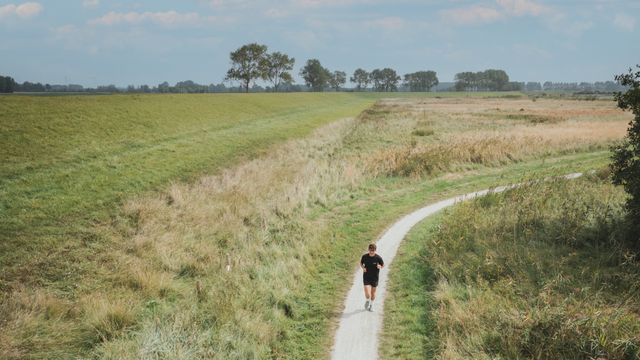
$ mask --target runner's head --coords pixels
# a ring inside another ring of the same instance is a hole
[[[372,243],[370,245],[369,243],[368,250],[369,254],[375,254],[377,248],[376,244]]]

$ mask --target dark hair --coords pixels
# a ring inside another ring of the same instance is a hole
[[[374,250],[374,252],[377,248],[376,244],[372,243],[368,245],[368,249],[370,250]]]

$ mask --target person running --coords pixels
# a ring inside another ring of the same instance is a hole
[[[377,246],[373,243],[368,245],[368,252],[361,257],[360,265],[363,270],[363,276],[364,290],[366,301],[364,306],[366,310],[373,311],[373,305],[376,294],[376,289],[378,284],[379,272],[384,266],[384,262],[381,256],[376,253]]]

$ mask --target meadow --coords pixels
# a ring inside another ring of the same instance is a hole
[[[427,95],[378,100],[383,94],[265,94],[246,96],[138,96],[2,99],[2,146],[7,148],[2,170],[2,292],[0,316],[0,356],[10,358],[90,357],[107,358],[327,358],[333,330],[356,258],[364,246],[401,215],[421,205],[455,194],[533,177],[602,168],[608,161],[608,145],[623,136],[630,116],[616,109],[611,101],[581,101],[562,99],[532,99],[520,94],[475,94],[471,97]]]
[[[639,299],[640,264],[630,245],[625,243],[623,206],[626,194],[609,183],[607,170],[603,170],[573,181],[559,180],[535,183],[463,204],[416,228],[409,237],[400,262],[402,267],[394,274],[391,309],[386,325],[388,334],[382,347],[386,358],[419,359],[429,357],[448,359],[532,359],[545,358],[582,359],[586,358],[635,359],[640,358],[640,332]],[[403,334],[414,333],[413,342],[407,342]]]

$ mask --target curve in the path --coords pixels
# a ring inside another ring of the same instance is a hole
[[[335,335],[331,358],[335,360],[354,360],[363,359],[370,360],[378,358],[378,342],[383,316],[383,310],[389,266],[392,262],[402,240],[411,229],[415,225],[428,216],[459,202],[471,199],[491,193],[496,193],[520,186],[519,184],[491,188],[450,198],[419,209],[402,218],[391,226],[380,238],[377,242],[377,251],[385,261],[385,270],[381,271],[376,297],[376,307],[374,313],[364,310],[364,296],[360,268],[355,273],[353,279],[353,285],[348,293],[337,331]],[[567,179],[572,179],[582,176],[581,172],[562,176]]]

